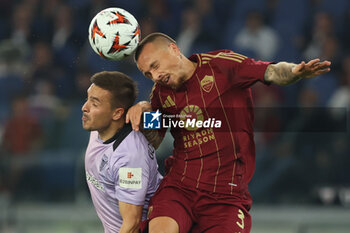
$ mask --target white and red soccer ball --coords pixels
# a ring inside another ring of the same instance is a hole
[[[137,21],[134,16],[125,10],[120,8],[108,8],[101,11],[94,17],[90,23],[89,30],[89,41],[91,46],[96,53],[102,57],[106,59],[115,60],[120,60],[131,54],[136,48],[140,40],[140,28]]]

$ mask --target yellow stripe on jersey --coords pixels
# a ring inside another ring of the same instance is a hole
[[[167,99],[169,102],[171,106],[175,106],[175,102],[173,100],[169,95],[167,98]]]
[[[212,61],[212,57],[202,57],[203,62],[201,63],[203,64],[207,64],[211,59]]]
[[[212,58],[219,58],[224,59],[231,60],[235,61],[239,63],[243,62],[247,57],[243,55],[237,53],[231,52],[229,53],[221,52],[215,55],[205,53],[200,55],[202,55],[203,64],[204,64],[204,60],[210,60]]]
[[[182,178],[181,181],[182,183],[184,179],[187,171],[188,156],[188,152],[185,150],[186,157],[185,158],[185,163],[184,170],[182,174]],[[187,89],[185,92],[186,101],[186,105],[189,106],[189,103]],[[183,137],[184,135],[182,131],[181,130],[180,132],[182,135]],[[199,59],[200,62],[200,57],[197,53],[197,55]]]
[[[215,136],[215,132],[213,131],[214,136],[214,140],[216,148],[217,155],[218,161],[218,166],[214,181],[214,185],[213,192],[216,192],[217,180],[220,168],[221,168],[221,161],[219,149],[216,137]],[[200,88],[201,97],[204,108],[203,108],[208,119],[210,117],[208,112],[207,109],[207,104],[204,97],[203,90],[204,89]],[[196,75],[199,86],[201,86],[201,82],[198,76],[199,75]],[[214,73],[211,74],[214,76]],[[215,84],[215,80],[214,78],[214,82]],[[204,65],[204,62],[203,63]]]
[[[158,96],[161,106],[165,105],[164,104],[161,97],[160,90],[159,88],[158,95]]]
[[[247,56],[237,53],[231,52],[227,53],[221,52],[221,54],[225,54],[227,56],[241,57],[243,59],[249,58]]]
[[[169,108],[176,105],[175,104],[175,103],[170,96],[168,96],[165,101],[163,105],[162,106],[165,110],[165,108]]]
[[[170,107],[170,105],[168,101],[166,99],[164,103],[162,106],[164,109]]]
[[[215,55],[207,54],[207,56],[210,56],[214,58],[218,58],[230,60],[236,61],[236,62],[240,63],[246,58],[243,58],[239,56],[231,55],[226,54],[228,53],[220,53]]]
[[[222,94],[221,94],[217,85],[215,81],[214,84],[218,94],[218,99],[220,103],[221,107],[225,117],[226,122],[228,126],[232,143],[234,151],[233,156],[233,166],[231,183],[234,184],[234,180],[236,169],[237,158],[236,147],[234,138],[230,123],[230,122],[226,113],[226,109],[223,104],[223,102],[221,98]],[[209,64],[212,74],[214,77],[214,73],[213,69],[210,64]],[[233,192],[233,186],[231,186],[231,195]]]
[[[199,64],[198,64],[200,68],[201,66],[201,62],[202,64],[201,57],[198,53],[197,55]]]
[[[244,59],[245,59],[248,57],[241,54],[237,53],[230,51],[232,52],[221,52],[216,55],[218,55],[222,56],[237,57]]]

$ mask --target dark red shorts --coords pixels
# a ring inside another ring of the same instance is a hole
[[[188,232],[197,233],[203,232],[210,233],[223,233],[221,232],[230,233],[246,233],[250,232],[251,226],[251,217],[248,211],[251,205],[251,200],[241,201],[238,196],[212,193],[195,189],[191,189],[172,182],[165,178],[158,190],[151,200],[149,207],[148,219],[141,225],[147,226],[148,222],[156,217],[165,216],[173,218],[178,224],[180,229],[180,233],[184,233]]]

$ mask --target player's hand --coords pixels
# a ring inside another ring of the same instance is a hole
[[[129,109],[126,115],[126,123],[131,123],[133,130],[138,131],[140,130],[140,127],[141,117],[144,111],[149,111],[151,110],[151,106],[149,102],[145,101],[140,101],[142,102],[139,102],[130,108]]]
[[[320,62],[320,59],[315,59],[305,63],[304,61],[293,67],[292,72],[294,74],[301,78],[312,78],[316,76],[324,74],[330,71],[330,67],[331,63],[330,61],[326,61]]]

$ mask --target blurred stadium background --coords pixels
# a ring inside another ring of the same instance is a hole
[[[269,111],[258,111],[256,116],[257,126],[256,134],[257,152],[256,172],[250,187],[254,202],[252,211],[253,221],[252,233],[341,233],[350,232],[350,138],[349,134],[350,76],[350,1],[343,0],[131,0],[0,0],[0,233],[29,233],[33,232],[76,233],[103,232],[93,208],[85,182],[83,158],[89,134],[81,128],[81,106],[85,99],[90,77],[93,73],[104,70],[117,70],[127,73],[137,81],[140,89],[139,100],[147,99],[153,83],[141,76],[131,58],[118,62],[106,61],[94,54],[87,41],[89,22],[97,12],[107,7],[115,6],[123,8],[135,15],[140,24],[143,37],[153,31],[161,31],[174,37],[187,56],[193,53],[226,48],[259,59],[265,60],[297,62],[317,57],[332,61],[332,70],[328,74],[287,87],[265,86],[258,84],[253,87],[256,107]],[[158,151],[161,172],[164,158],[171,154],[172,140],[168,136]],[[314,111],[316,106],[323,111]]]

